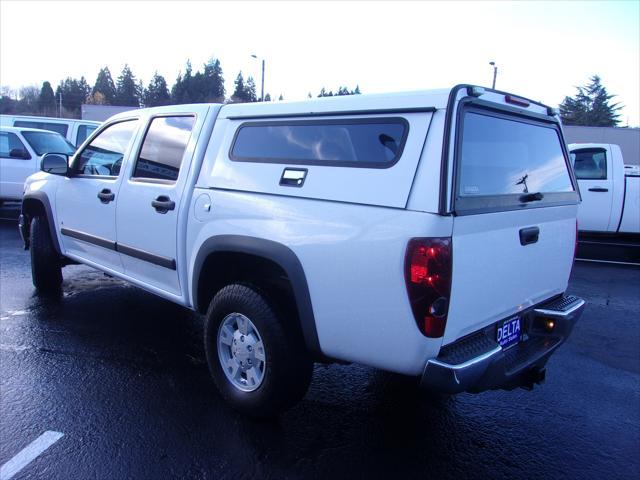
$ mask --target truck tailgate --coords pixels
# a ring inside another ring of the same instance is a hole
[[[574,250],[577,206],[571,205],[556,207],[455,217],[453,232],[453,264],[452,295],[444,342],[446,344],[557,294],[565,291],[571,270]],[[539,228],[538,242],[522,245],[520,239],[520,231]]]
[[[560,129],[554,118],[471,101],[461,102],[454,167],[455,181],[452,263],[452,288],[443,344],[450,343],[485,326],[504,319],[566,290],[575,251],[576,219],[579,197]]]

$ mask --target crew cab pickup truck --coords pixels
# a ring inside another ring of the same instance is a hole
[[[613,144],[582,143],[584,144],[572,144],[568,146],[582,197],[582,203],[578,210],[578,223],[580,231],[613,234],[640,234],[640,167],[625,165],[620,146]]]
[[[49,155],[42,160],[42,171],[27,180],[20,225],[26,248],[30,248],[34,286],[41,292],[61,288],[61,267],[71,261],[89,265],[205,315],[205,348],[212,377],[223,397],[235,408],[255,417],[281,412],[301,399],[310,383],[313,361],[355,362],[418,378],[423,388],[448,393],[529,387],[543,380],[547,359],[567,338],[583,308],[584,300],[565,294],[575,251],[577,210],[580,199],[556,112],[545,105],[506,93],[465,85],[442,90],[384,95],[362,95],[287,103],[177,105],[132,111],[114,116],[98,129],[69,161],[64,155]]]

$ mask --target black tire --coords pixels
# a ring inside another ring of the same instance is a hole
[[[205,322],[205,348],[208,365],[215,384],[223,397],[234,409],[253,417],[269,417],[279,414],[297,403],[305,394],[311,381],[313,369],[313,363],[304,345],[301,335],[293,328],[288,328],[272,302],[255,287],[243,284],[232,284],[221,289],[212,300],[208,309]],[[259,332],[264,346],[266,358],[263,381],[256,390],[248,392],[241,390],[232,383],[225,374],[218,355],[218,331],[224,319],[231,313],[239,313],[250,319]]]
[[[30,233],[30,247],[32,279],[34,285],[38,291],[49,293],[59,291],[62,283],[62,273],[61,269],[60,258],[53,245],[48,226],[47,220],[40,216],[36,216],[31,220]]]

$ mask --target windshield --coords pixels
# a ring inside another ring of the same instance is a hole
[[[51,132],[21,131],[23,136],[36,153],[36,154],[40,156],[47,153],[61,153],[67,155],[72,155],[75,151],[75,147],[59,134]]]

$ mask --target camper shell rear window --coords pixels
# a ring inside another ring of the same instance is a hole
[[[322,165],[369,168],[389,168],[400,159],[408,135],[409,125],[405,118],[396,117],[377,118],[285,121],[264,121],[243,123],[236,132],[229,154],[232,161],[278,163],[309,165]]]
[[[567,156],[563,147],[559,128],[556,123],[542,121],[522,115],[514,115],[467,105],[461,112],[457,136],[456,157],[456,213],[476,213],[576,203],[578,198],[570,172]]]

